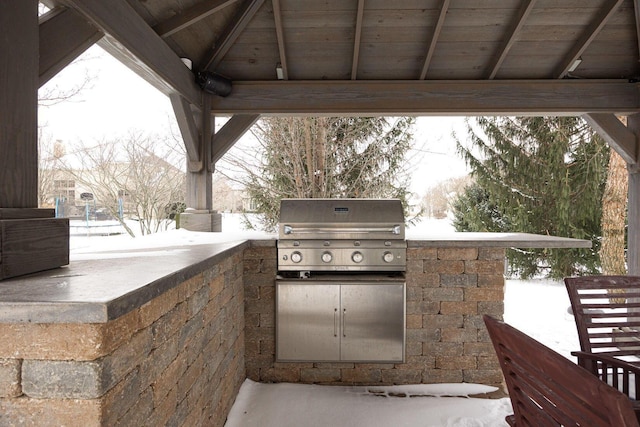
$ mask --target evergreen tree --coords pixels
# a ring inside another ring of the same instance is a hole
[[[598,252],[601,233],[601,203],[607,169],[608,147],[579,117],[516,117],[476,118],[477,130],[468,125],[470,146],[466,147],[458,140],[458,150],[469,165],[478,188],[471,187],[458,199],[455,209],[455,226],[458,231],[489,231],[522,232],[592,240],[594,246],[589,249],[540,249],[510,250],[507,255],[511,272],[526,278],[544,272],[555,278],[584,273],[596,273],[599,265]]]
[[[261,214],[261,229],[273,230],[278,221],[280,200],[284,198],[397,198],[403,201],[406,213],[409,209],[409,179],[405,171],[405,156],[410,148],[414,118],[354,117],[266,117],[252,131],[259,141],[257,152],[232,162],[244,172],[242,181],[255,207],[255,211]]]

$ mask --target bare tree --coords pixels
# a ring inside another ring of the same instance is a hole
[[[440,182],[427,190],[422,200],[422,204],[426,215],[433,218],[445,218],[449,212],[450,204],[455,196],[462,193],[465,187],[471,183],[471,178],[467,176],[448,179]]]
[[[184,160],[175,156],[180,150],[172,151],[166,147],[171,145],[170,138],[159,138],[132,133],[122,140],[104,141],[93,147],[75,147],[74,156],[80,167],[73,167],[71,159],[66,158],[65,172],[92,193],[97,202],[122,224],[126,231],[132,236],[136,234],[125,219],[134,219],[138,222],[140,234],[144,235],[157,232],[167,228],[171,220],[170,214],[174,206],[184,203],[184,193],[185,177],[183,167]]]

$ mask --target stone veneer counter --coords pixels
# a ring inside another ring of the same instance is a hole
[[[144,243],[136,245],[125,245],[117,249],[99,249],[90,253],[72,254],[69,266],[0,282],[0,322],[59,323],[103,323],[116,318],[140,306],[192,276],[219,262],[237,251],[242,251],[252,243],[275,245],[275,237],[264,236],[241,239],[217,233],[198,233],[181,231],[170,244],[155,244],[144,248]],[[591,241],[521,233],[469,233],[407,236],[408,248],[432,247],[555,248],[591,247]],[[147,238],[137,238],[141,242]],[[147,240],[154,241],[151,235]]]
[[[0,425],[57,425],[102,427],[118,425],[202,425],[222,427],[244,379],[259,381],[362,385],[471,382],[499,386],[504,379],[482,321],[483,313],[502,319],[504,308],[504,269],[505,247],[587,247],[591,242],[521,234],[467,233],[409,238],[408,242],[406,284],[407,327],[406,363],[275,363],[275,282],[277,259],[274,235],[233,236],[225,233],[199,233],[176,230],[161,236],[149,236],[128,241],[109,239],[120,246],[72,251],[70,266],[0,282]]]

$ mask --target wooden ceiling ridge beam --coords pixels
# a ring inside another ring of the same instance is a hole
[[[56,7],[39,17],[39,86],[41,87],[90,47],[103,37],[103,33],[84,19],[81,15],[72,9],[64,7]]]
[[[188,8],[177,13],[173,16],[153,26],[154,31],[159,35],[164,38],[168,37],[185,28],[213,14],[234,3],[239,0],[205,0],[199,2]]]
[[[626,80],[556,79],[550,80],[383,80],[297,81],[239,81],[235,83],[232,96],[214,98],[212,108],[218,114],[307,115],[403,114],[414,115],[548,115],[581,115],[589,112],[625,114],[640,112],[640,84]]]
[[[284,33],[283,29],[281,8],[280,7],[280,0],[272,0],[275,27],[280,61],[280,65],[282,72],[282,80],[288,80],[288,66],[285,47]]]
[[[229,26],[225,29],[220,38],[214,41],[213,46],[213,50],[201,61],[199,70],[203,70],[214,71],[229,50],[263,4],[265,0],[246,0],[240,8]]]
[[[441,33],[450,4],[450,0],[442,0],[439,16],[436,24],[433,31],[425,59],[423,65],[419,79],[423,80],[425,79],[433,56],[439,37],[440,33]]]
[[[554,72],[553,78],[562,79],[569,73],[571,68],[575,61],[579,59],[582,54],[599,33],[611,17],[617,10],[624,0],[610,0],[606,6],[602,9],[598,15],[587,28],[572,48],[562,63],[561,62]]]
[[[585,120],[629,165],[638,165],[638,154],[639,150],[638,143],[638,139],[635,134],[624,125],[614,114],[600,113],[589,113],[582,116]]]
[[[487,79],[494,79],[499,70],[516,40],[520,31],[524,25],[535,5],[536,0],[524,0],[511,26],[507,32],[507,36],[502,44],[494,56],[494,59],[489,68],[490,71]]]
[[[74,9],[82,14],[107,36],[100,41],[100,45],[159,90],[167,95],[178,92],[191,103],[199,106],[202,98],[200,89],[196,84],[193,75],[182,62],[176,54],[135,11],[126,0],[60,0],[63,4]]]
[[[357,75],[359,60],[360,47],[362,31],[364,10],[364,4],[365,0],[358,0],[356,16],[356,22],[354,38],[354,44],[352,62],[351,76],[351,80],[357,80]]]
[[[258,114],[236,114],[229,119],[222,128],[217,131],[213,137],[211,164],[214,164],[223,157],[223,156],[255,123],[259,119],[260,115]]]

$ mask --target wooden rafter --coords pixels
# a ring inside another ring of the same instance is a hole
[[[525,0],[522,4],[511,26],[503,43],[497,52],[492,63],[489,68],[491,70],[487,79],[494,79],[503,62],[517,38],[518,34],[524,25],[536,2],[536,0]]]
[[[236,16],[231,22],[222,35],[215,43],[215,47],[211,53],[201,62],[200,70],[205,70],[214,71],[217,66],[246,27],[255,14],[263,4],[265,0],[247,0],[241,7]]]
[[[442,0],[439,16],[436,25],[432,34],[429,46],[420,76],[420,80],[425,80],[435,48],[441,31],[444,24],[445,19],[447,12],[449,8],[450,0]]]
[[[103,33],[90,24],[72,9],[60,7],[51,10],[39,18],[39,85],[42,86],[102,37]]]
[[[564,78],[567,74],[572,65],[580,56],[602,29],[606,23],[624,1],[622,0],[610,0],[608,4],[592,22],[580,38],[575,44],[564,60],[555,70],[553,77],[559,79]]]
[[[284,33],[283,29],[280,2],[279,0],[272,0],[275,27],[278,46],[279,55],[280,59],[280,66],[282,70],[283,75],[282,80],[288,80],[288,70],[286,54],[285,46]]]
[[[240,114],[232,116],[223,127],[216,132],[213,138],[212,151],[212,157],[211,162],[214,164],[246,133],[260,117],[258,114]]]
[[[153,29],[163,38],[168,37],[210,15],[215,13],[239,0],[205,0],[195,4],[191,7],[186,9],[166,20],[154,26]]]
[[[354,38],[354,44],[351,75],[351,80],[356,80],[358,67],[362,27],[364,12],[364,0],[358,0],[355,31]]]
[[[457,81],[416,80],[412,81],[367,81],[363,80],[321,81],[239,81],[234,84],[233,95],[225,98],[216,97],[211,108],[219,114],[265,114],[269,115],[316,114],[331,114],[348,115],[363,114],[484,115],[580,115],[590,112],[611,112],[623,114],[640,111],[639,84],[623,80],[612,80],[565,79],[561,80],[507,80]]]
[[[200,106],[201,98],[201,91],[196,85],[192,74],[184,65],[176,54],[135,11],[129,4],[127,0],[111,0],[107,2],[100,0],[61,0],[61,3],[74,8],[92,22],[95,26],[107,35],[100,42],[108,51],[165,94],[179,93],[191,103]]]
[[[637,164],[638,158],[638,142],[635,134],[631,131],[613,114],[599,114],[591,113],[582,116],[587,122],[598,134],[604,138],[607,142],[627,163],[632,165]]]

